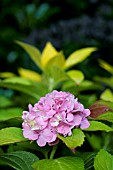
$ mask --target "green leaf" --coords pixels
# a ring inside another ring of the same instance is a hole
[[[87,94],[89,95],[84,94],[80,94],[79,97],[79,101],[83,104],[85,108],[87,108],[94,103],[97,99],[97,98],[96,94]]]
[[[85,170],[91,170],[91,168],[94,169],[94,159],[96,155],[96,153],[92,152],[94,153],[88,153],[87,151],[86,155],[87,153],[86,157],[84,154],[85,158],[84,162],[85,164]],[[82,152],[82,154],[83,154],[83,153]]]
[[[26,142],[22,142],[15,144],[17,145],[13,145],[14,150],[23,150],[27,151],[25,150],[32,152],[36,152],[40,154],[40,152],[44,154],[45,157],[49,156],[48,155],[48,151],[49,153],[52,148],[51,146],[47,145],[45,147],[41,147],[37,145],[36,141],[31,141],[33,142],[29,141],[24,141]]]
[[[37,156],[29,152],[23,151],[15,151],[17,152],[13,152],[5,154],[0,155],[0,160],[4,161],[6,165],[8,165],[12,167],[17,170],[33,170],[32,166],[31,165],[35,162],[39,160]]]
[[[16,108],[1,109],[0,112],[0,122],[3,121],[7,121],[7,120],[19,117],[23,116],[22,115],[22,113],[23,109],[18,107],[14,107]]]
[[[80,84],[84,79],[84,75],[81,71],[77,70],[70,70],[72,71],[68,71],[67,73],[72,80],[77,84]]]
[[[98,153],[96,157],[95,156],[94,166],[95,170],[112,170],[113,168],[113,159],[112,155],[108,153],[108,152],[103,149],[101,149]]]
[[[76,87],[79,89],[76,89],[80,91],[89,90],[98,90],[102,88],[101,86],[93,82],[88,80],[83,80],[85,81],[81,82],[82,83],[78,86]]]
[[[33,164],[33,168],[36,170],[51,170],[49,169],[54,170],[52,169],[57,170],[84,170],[84,163],[82,159],[81,158],[73,157],[69,156],[71,157],[62,157],[57,159],[51,160],[47,159],[41,160]]]
[[[38,82],[41,81],[41,75],[34,71],[22,68],[19,68],[18,71],[21,77],[23,77],[30,80]]]
[[[113,102],[113,94],[111,90],[110,89],[106,89],[101,95],[100,97],[102,100],[109,101]]]
[[[28,53],[30,57],[39,68],[42,68],[41,63],[41,54],[39,50],[35,47],[31,45],[24,43],[20,41],[14,41],[19,45]]]
[[[17,82],[13,83],[8,81],[8,82],[4,80],[0,82],[0,87],[4,87],[19,91],[29,95],[39,100],[41,96],[44,96],[48,91],[47,87],[43,84],[39,82],[35,83],[36,82],[29,82],[32,84],[28,85],[24,85],[18,82],[16,83]]]
[[[83,159],[85,166],[85,170],[90,170],[94,169],[94,158],[96,155],[96,153],[94,152],[82,152],[81,154],[81,152],[77,154],[77,157],[79,157]]]
[[[67,137],[64,137],[58,134],[58,136],[57,134],[58,138],[62,140],[66,145],[68,147],[72,149],[76,148],[77,147],[82,145],[84,141],[85,136],[83,132],[79,129],[73,129],[72,135]]]
[[[0,108],[3,108],[8,107],[13,105],[13,102],[7,98],[3,96],[0,96]]]
[[[113,112],[108,111],[108,112],[102,114],[97,117],[96,116],[96,120],[107,120],[105,121],[112,122],[113,124]]]
[[[113,74],[113,66],[104,61],[100,59],[99,58],[99,63],[101,67],[108,71],[109,73]]]
[[[98,90],[102,88],[99,84],[94,83],[88,80],[86,80],[82,81],[79,85],[74,85],[76,84],[72,81],[69,81],[64,84],[63,85],[62,90],[64,91],[68,91],[74,94],[79,93],[79,92],[89,90],[87,91],[92,90]]]
[[[104,77],[96,76],[95,75],[94,80],[100,83],[102,83],[113,89],[113,76],[109,78],[108,77]]]
[[[113,129],[107,125],[101,122],[95,121],[90,121],[89,120],[90,124],[89,128],[83,130],[88,131],[104,131],[108,132],[113,131]]]
[[[87,58],[87,57],[91,55],[91,53],[97,50],[97,48],[91,47],[86,47],[88,48],[83,48],[74,52],[67,58],[64,68],[66,69],[71,67],[76,64],[81,62]]]
[[[9,128],[5,128],[0,130],[0,146],[9,144],[19,142],[26,141],[28,140],[24,138],[22,133],[22,129],[15,127],[11,127]]]
[[[86,137],[89,143],[94,150],[100,150],[102,146],[102,140],[101,136],[93,134],[89,135],[90,134],[86,134]]]
[[[52,148],[51,146],[47,145],[45,147],[41,147],[37,145],[36,141],[32,141],[32,142],[28,140],[28,141],[16,143],[16,145],[10,145],[8,146],[12,146],[14,152],[15,151],[28,151],[32,153],[37,153],[42,159],[42,153],[44,158],[45,157],[47,160],[49,156],[48,155],[50,151]]]
[[[47,43],[44,49],[43,50],[41,57],[41,63],[44,68],[50,60],[55,57],[58,53],[55,48],[54,48],[50,42],[47,42]]]
[[[49,86],[49,91],[53,90],[53,88],[54,90],[56,86],[57,87],[59,83],[63,82],[64,81],[69,79],[69,78],[65,72],[60,68],[58,66],[54,66],[50,68],[46,76],[47,82],[47,83]]]
[[[16,77],[12,77],[10,78],[4,79],[3,82],[15,84],[18,83],[18,84],[27,85],[25,86],[29,85],[27,86],[31,85],[31,81],[24,79],[26,78]]]

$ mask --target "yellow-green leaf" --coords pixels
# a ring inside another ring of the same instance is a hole
[[[14,73],[10,72],[1,72],[0,75],[1,78],[5,78],[14,77],[16,75]]]
[[[97,170],[112,170],[113,168],[113,156],[109,153],[103,149],[101,149],[96,156],[94,160],[94,169]]]
[[[84,163],[82,159],[77,157],[67,156],[69,157],[62,157],[55,159],[45,159],[35,162],[33,165],[34,170],[54,170],[52,169],[57,170],[84,170]]]
[[[50,67],[57,66],[62,69],[65,63],[65,57],[62,51],[60,52],[58,52],[56,56],[55,54],[55,57],[51,58],[48,62],[46,66],[48,70]]]
[[[18,142],[26,141],[28,140],[24,138],[22,134],[22,129],[21,128],[13,127],[8,127],[10,128],[5,128],[0,130],[0,146],[13,143]]]
[[[97,83],[98,82],[99,85],[101,83],[102,85],[102,83],[106,85],[111,88],[113,88],[113,76],[109,77],[105,77],[95,76],[94,79]]]
[[[100,120],[107,121],[113,123],[113,112],[111,111],[107,111],[109,112],[106,112],[100,115],[96,118],[96,120]]]
[[[64,68],[66,69],[71,67],[76,64],[81,62],[89,56],[90,56],[91,53],[97,50],[97,48],[93,47],[86,47],[88,48],[83,48],[74,52],[71,54],[69,56],[66,61]]]
[[[109,101],[113,102],[113,94],[111,90],[110,89],[106,89],[101,95],[100,97],[102,100]]]
[[[22,47],[29,55],[32,60],[34,61],[37,66],[41,68],[41,60],[40,62],[41,58],[40,60],[41,55],[40,51],[35,47],[26,43],[24,43],[20,41],[16,41],[16,43]]]
[[[57,55],[58,53],[55,48],[54,48],[50,42],[48,42],[43,50],[41,57],[41,63],[43,67],[45,67],[49,61],[51,59]]]
[[[12,78],[8,78],[4,80],[3,81],[3,82],[8,83],[16,84],[16,83],[24,85],[28,85],[28,86],[32,84],[31,81],[21,77],[10,77]]]
[[[113,74],[113,66],[112,66],[106,62],[100,59],[99,60],[100,66],[112,74]]]
[[[83,132],[79,129],[73,129],[73,132],[71,136],[64,137],[58,134],[58,138],[62,140],[66,145],[68,147],[72,149],[73,149],[77,147],[82,145],[84,141],[85,136]]]
[[[37,82],[41,81],[41,75],[34,71],[28,69],[20,68],[19,67],[18,71],[21,77],[23,77]]]
[[[19,117],[21,118],[23,109],[18,107],[12,107],[14,108],[9,108],[1,109],[0,112],[0,122],[5,121],[16,118],[20,118]]]
[[[56,88],[54,87],[56,87],[62,82],[69,79],[69,78],[65,72],[63,71],[65,70],[63,70],[57,66],[53,66],[52,68],[51,66],[48,72],[48,74],[46,78],[48,79],[49,89],[50,91],[54,89]]]
[[[88,121],[90,122],[90,126],[86,129],[83,130],[88,131],[104,131],[108,132],[113,131],[113,129],[107,125],[101,122],[95,121]]]
[[[71,70],[67,72],[67,73],[72,80],[77,84],[80,84],[84,79],[84,75],[81,71],[77,70]]]

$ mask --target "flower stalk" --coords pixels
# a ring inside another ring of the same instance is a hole
[[[50,159],[53,159],[57,149],[57,145],[56,145],[54,146],[53,147],[50,155]]]

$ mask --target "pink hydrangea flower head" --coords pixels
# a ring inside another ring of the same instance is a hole
[[[68,92],[56,91],[55,89],[54,91],[45,95],[45,97],[41,97],[39,101],[33,106],[30,103],[28,106],[29,111],[23,111],[22,120],[23,118],[22,128],[23,126],[23,133],[24,137],[29,139],[30,140],[36,140],[37,144],[41,147],[45,146],[46,144],[53,145],[57,144],[59,140],[57,137],[57,133],[65,137],[67,136],[71,136],[72,134],[72,129],[75,128],[82,128],[80,129],[88,128],[90,125],[87,118],[90,114],[90,110],[89,109],[85,109],[83,105],[79,102],[78,103],[78,99],[74,97],[75,96]]]

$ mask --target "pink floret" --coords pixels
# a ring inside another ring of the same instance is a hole
[[[23,135],[24,137],[29,139],[30,140],[36,140],[37,144],[41,147],[45,146],[46,144],[53,145],[57,144],[59,140],[57,137],[57,133],[65,137],[67,136],[71,136],[72,134],[72,129],[74,128],[78,128],[78,127],[82,129],[88,128],[90,125],[87,118],[90,114],[90,110],[89,109],[85,109],[83,105],[79,102],[77,98],[73,98],[75,96],[68,92],[63,92],[61,91],[59,92],[55,90],[54,91],[48,94],[44,97],[41,97],[39,101],[33,106],[30,104],[28,105],[29,111],[23,111],[22,119],[25,121],[22,123],[23,131]]]

